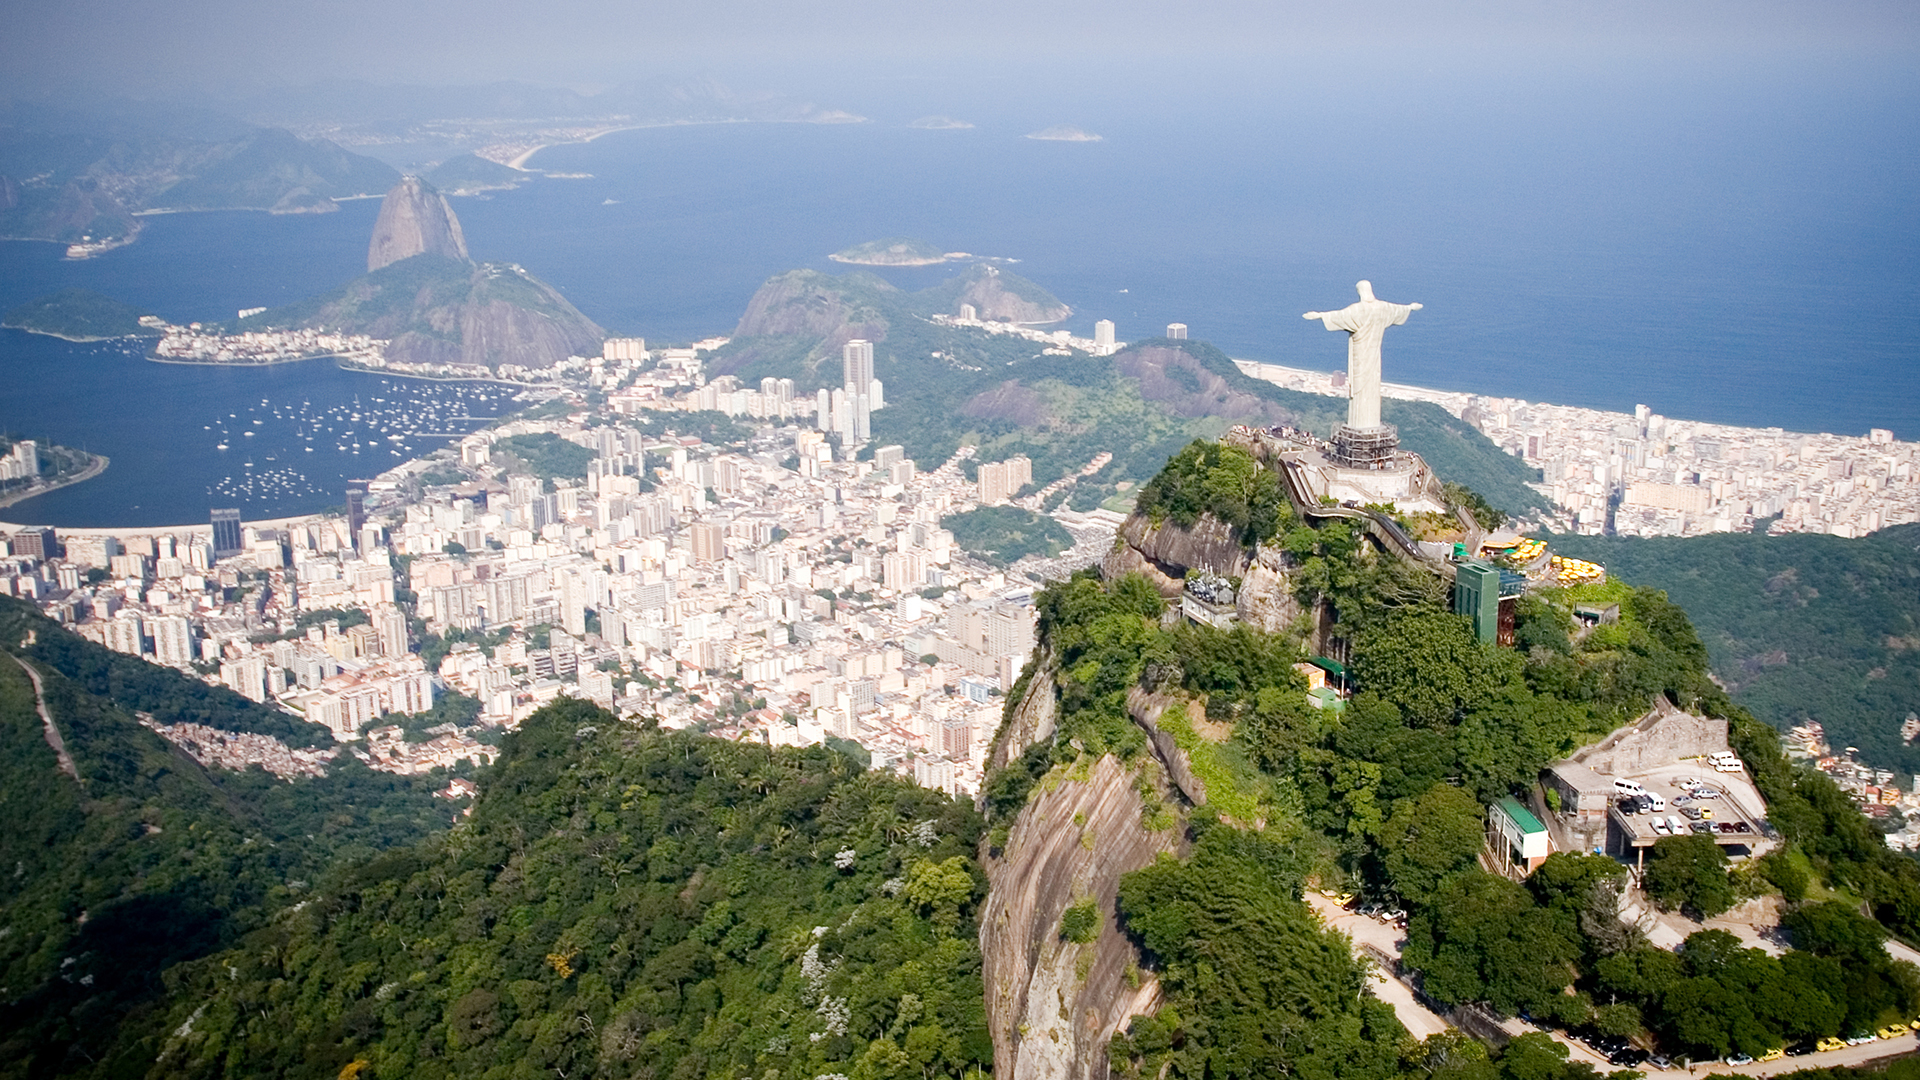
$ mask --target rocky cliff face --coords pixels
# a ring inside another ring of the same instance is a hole
[[[1165,828],[1149,829],[1143,817],[1143,786],[1166,805],[1179,806],[1187,789],[1171,783],[1164,752],[1172,750],[1172,772],[1186,774],[1184,756],[1165,738],[1155,740],[1155,750],[1128,766],[1112,755],[1059,768],[1042,780],[1009,828],[1004,849],[982,859],[992,887],[981,915],[981,941],[989,1025],[995,1044],[994,1076],[1022,1080],[1107,1080],[1106,1044],[1133,1016],[1154,1011],[1161,1000],[1156,978],[1140,969],[1139,953],[1119,925],[1116,900],[1119,878],[1167,852],[1179,854],[1184,832],[1175,821]],[[1045,658],[996,739],[992,760],[998,766],[1019,757],[1031,744],[1054,738],[1056,698],[1052,665]],[[1099,910],[1100,930],[1093,942],[1073,942],[1061,936],[1061,920],[1068,907],[1090,900]],[[1168,703],[1144,694],[1129,702],[1151,733],[1153,716]]]
[[[1294,594],[1294,584],[1290,575],[1292,564],[1286,554],[1279,549],[1262,545],[1255,550],[1243,575],[1242,585],[1236,597],[1236,610],[1241,621],[1256,629],[1271,633],[1283,632],[1302,614],[1302,608]]]
[[[422,253],[463,261],[470,259],[458,219],[444,197],[434,188],[417,177],[407,176],[385,196],[370,242],[367,263],[369,273]]]
[[[1168,598],[1179,595],[1186,570],[1196,568],[1227,576],[1243,576],[1252,561],[1252,553],[1242,546],[1232,527],[1205,514],[1189,529],[1167,521],[1155,526],[1143,516],[1133,515],[1120,527],[1117,545],[1102,562],[1102,574],[1109,579],[1130,572],[1140,573],[1152,580]]]
[[[989,1023],[995,1046],[994,1076],[1014,1080],[1105,1080],[1108,1074],[1106,1044],[1130,1017],[1155,1009],[1160,997],[1157,979],[1140,971],[1137,951],[1119,926],[1115,912],[1119,877],[1176,848],[1180,832],[1176,827],[1152,832],[1144,827],[1136,774],[1111,755],[1044,781],[1011,828],[1005,851],[985,862],[992,889],[981,916],[981,941]],[[1087,944],[1069,941],[1060,932],[1065,909],[1091,898],[1100,912],[1099,936]]]

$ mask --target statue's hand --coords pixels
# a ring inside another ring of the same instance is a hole
[[[1415,310],[1419,310],[1424,306],[1418,303],[1413,303],[1409,305],[1410,309]]]
[[[1323,314],[1318,312],[1308,312],[1303,315],[1303,318],[1307,320],[1315,320],[1323,318]]]

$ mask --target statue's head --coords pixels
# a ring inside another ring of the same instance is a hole
[[[1356,287],[1359,295],[1363,301],[1372,302],[1376,300],[1370,281],[1362,280],[1357,283]]]

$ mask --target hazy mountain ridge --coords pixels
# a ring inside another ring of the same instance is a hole
[[[0,188],[0,237],[65,241],[125,239],[136,231],[134,212],[153,210],[253,209],[281,212],[324,212],[334,209],[333,199],[382,192],[399,178],[391,167],[324,141],[303,140],[285,130],[253,128],[228,118],[163,108],[94,113],[13,106],[0,113]]]

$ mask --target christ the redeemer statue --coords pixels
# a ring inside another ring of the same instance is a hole
[[[1310,320],[1321,320],[1329,331],[1339,330],[1349,332],[1348,387],[1350,400],[1347,427],[1359,431],[1380,430],[1381,345],[1386,327],[1404,324],[1411,312],[1421,309],[1421,304],[1394,304],[1376,299],[1369,280],[1356,283],[1360,301],[1334,312],[1307,312],[1303,317]]]

